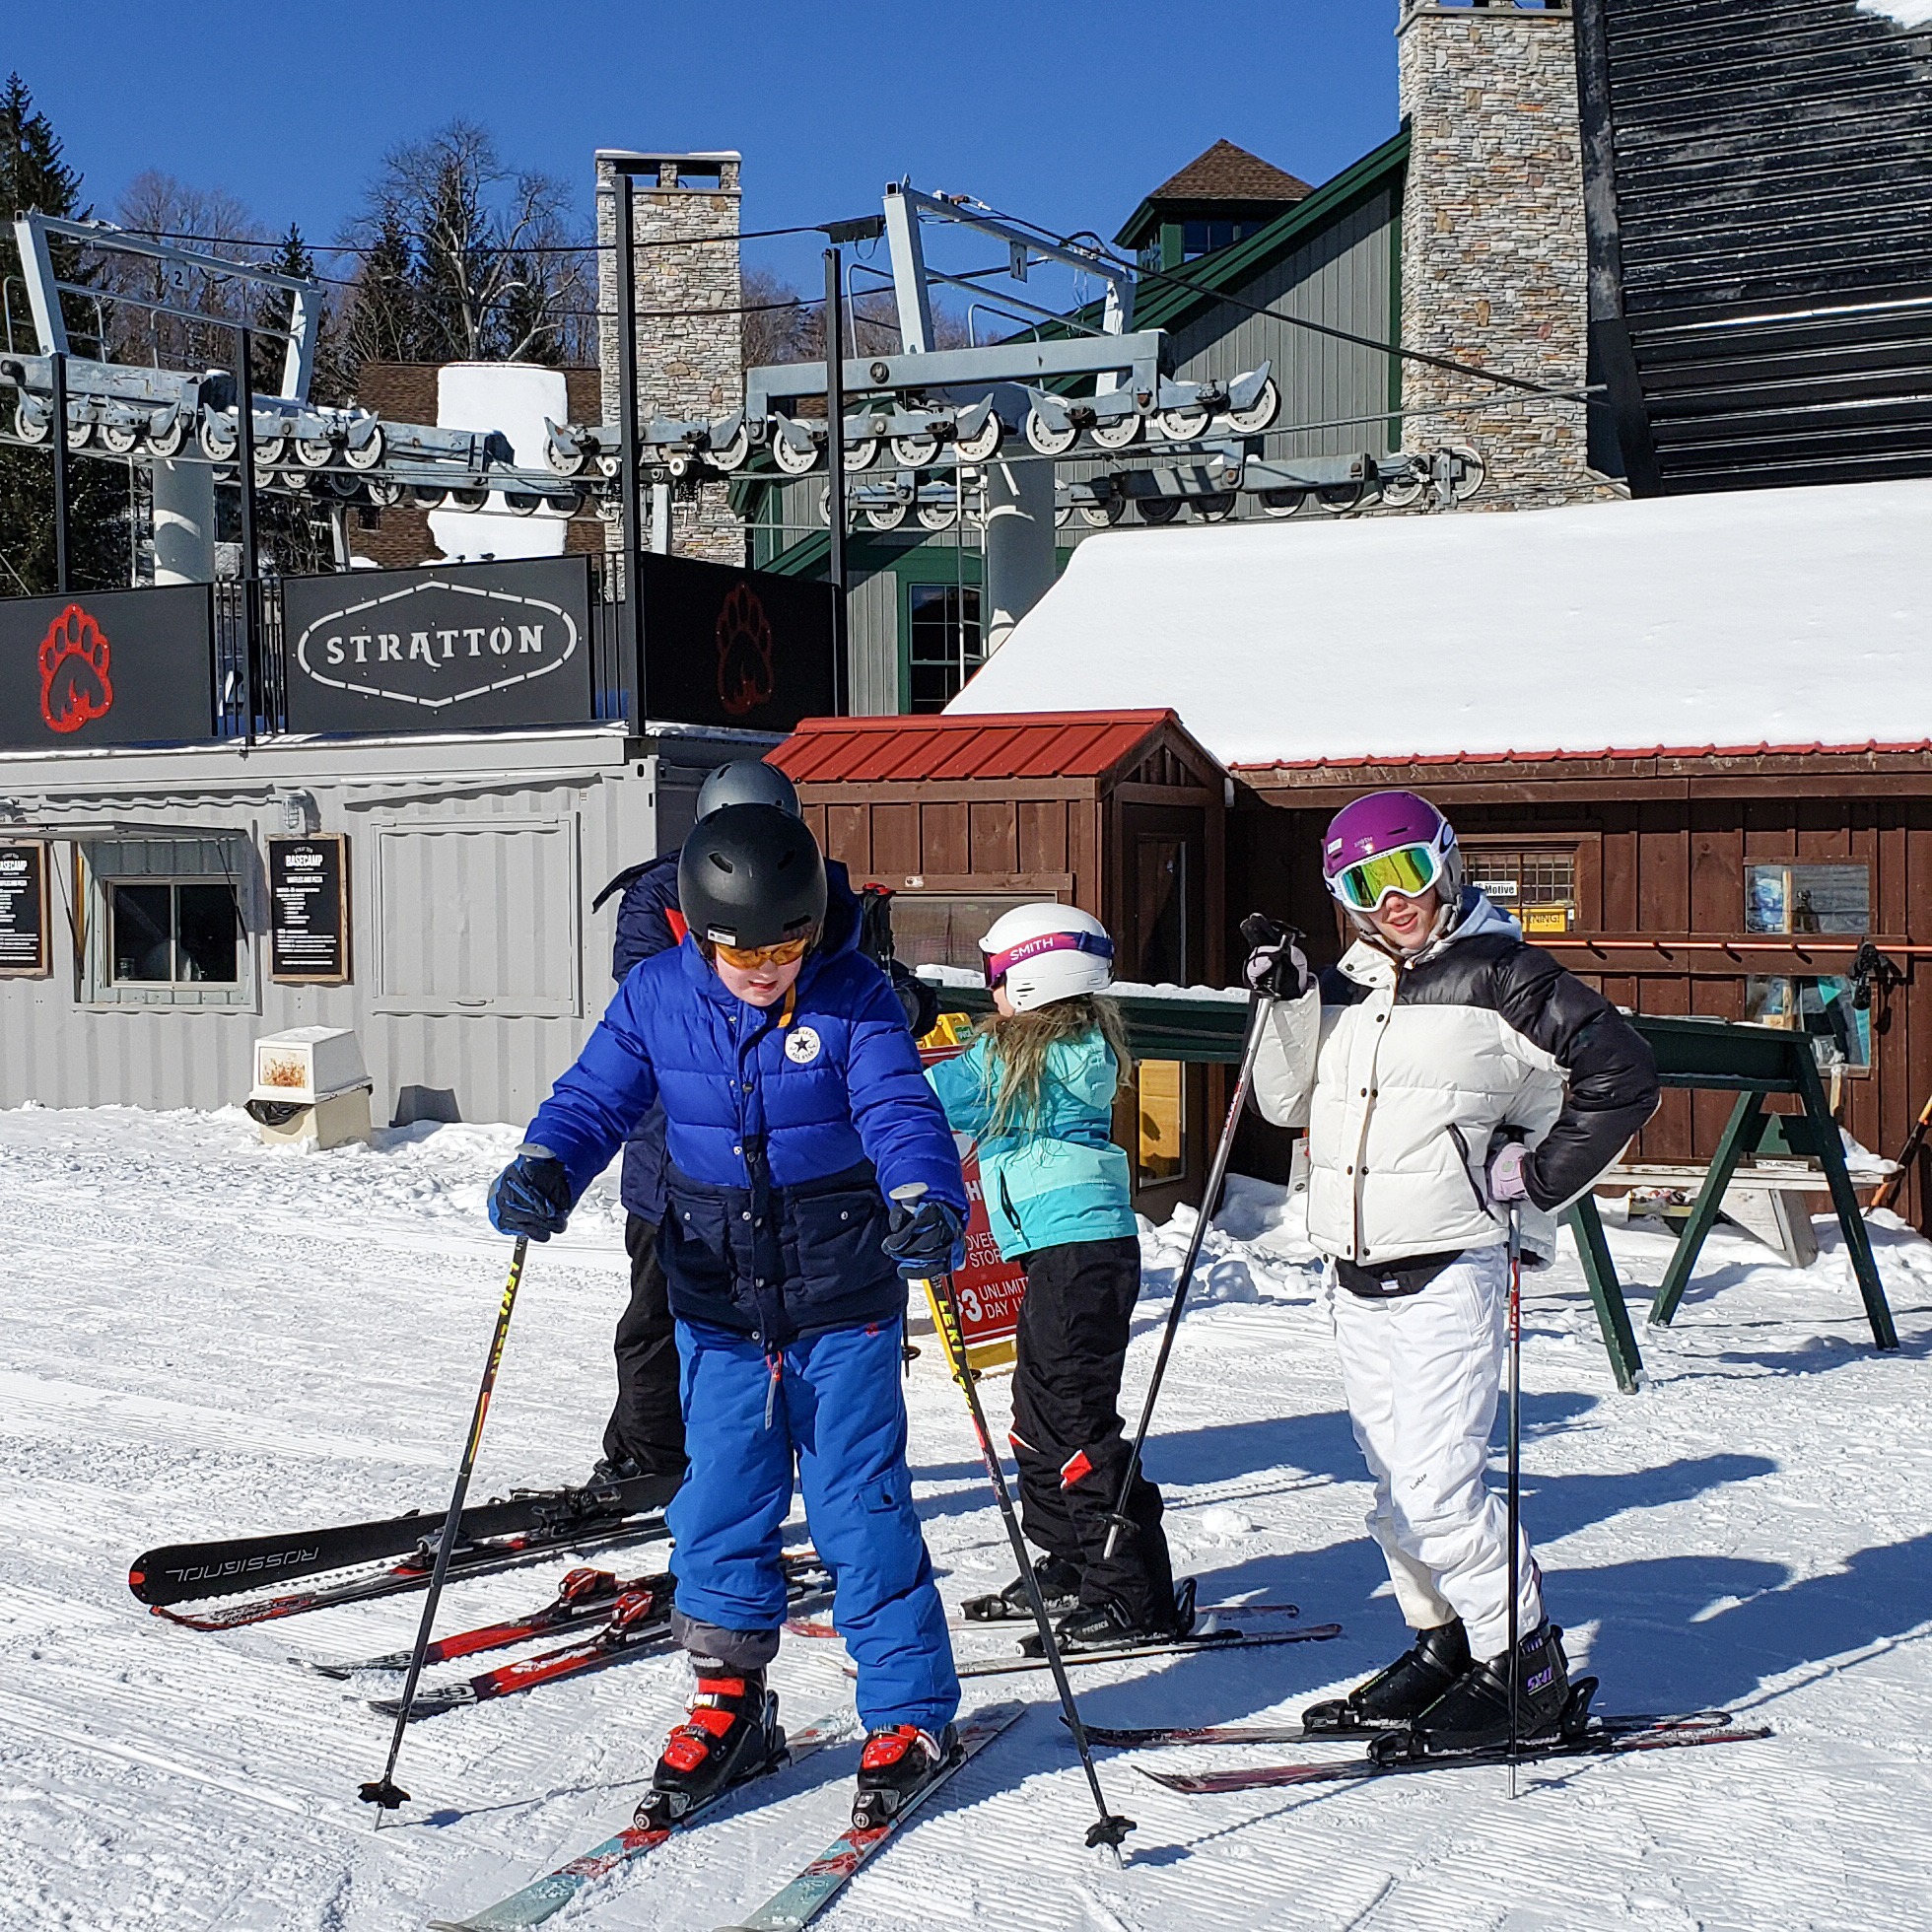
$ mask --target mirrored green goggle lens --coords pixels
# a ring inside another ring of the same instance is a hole
[[[1433,885],[1439,870],[1435,853],[1427,844],[1397,848],[1347,867],[1338,876],[1344,898],[1350,907],[1361,912],[1372,912],[1390,892],[1414,897]]]

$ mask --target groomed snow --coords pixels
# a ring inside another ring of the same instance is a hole
[[[417,1801],[379,1833],[355,1787],[380,1770],[389,1729],[359,1701],[382,1686],[329,1684],[288,1663],[406,1645],[421,1602],[407,1597],[219,1636],[148,1618],[124,1591],[127,1558],[155,1541],[442,1506],[508,1254],[481,1221],[483,1187],[518,1137],[512,1128],[421,1126],[327,1155],[262,1150],[242,1115],[0,1112],[8,1273],[0,1388],[0,1925],[25,1932],[397,1932],[478,1907],[627,1818],[688,1681],[662,1656],[413,1729],[398,1768]],[[978,1692],[1037,1705],[859,1879],[825,1922],[831,1932],[1229,1932],[1256,1927],[1755,1932],[1922,1924],[1932,1838],[1932,1248],[1884,1216],[1876,1239],[1904,1346],[1875,1354],[1834,1237],[1803,1275],[1720,1231],[1671,1332],[1641,1335],[1651,1382],[1637,1398],[1615,1391],[1573,1259],[1530,1280],[1525,1340],[1526,1511],[1570,1646],[1624,1711],[1724,1704],[1776,1730],[1770,1742],[1529,1772],[1518,1803],[1491,1767],[1381,1786],[1189,1800],[1139,1779],[1126,1754],[1101,1759],[1109,1798],[1139,1822],[1125,1871],[1081,1846],[1088,1802],[1041,1678],[999,1679]],[[1289,1598],[1347,1628],[1339,1642],[1081,1672],[1085,1712],[1109,1724],[1282,1719],[1388,1659],[1403,1635],[1360,1517],[1368,1492],[1344,1414],[1310,1252],[1279,1190],[1238,1180],[1178,1346],[1151,1455],[1178,1559],[1209,1600]],[[481,1457],[477,1493],[581,1475],[594,1455],[609,1394],[608,1339],[625,1291],[616,1208],[603,1183],[563,1243],[533,1250]],[[558,1932],[640,1926],[702,1932],[738,1916],[839,1828],[854,1761],[828,1752],[766,1805],[723,1818],[579,1902]],[[948,1600],[1003,1583],[1011,1566],[962,1412],[929,1338],[909,1385],[917,1495]],[[835,1643],[792,1639],[774,1677],[797,1722],[849,1697]],[[1138,1400],[1189,1219],[1145,1235],[1146,1288],[1127,1382]],[[564,1563],[452,1588],[443,1625],[476,1622],[548,1595]],[[1642,1224],[1610,1235],[1639,1319],[1669,1239]],[[1282,1760],[1290,1747],[1149,1755],[1178,1767]],[[1004,1383],[986,1389],[1000,1429]]]
[[[1111,708],[1170,707],[1214,756],[1229,764],[1622,749],[1891,744],[1932,741],[1932,581],[1923,564],[1932,538],[1932,481],[1622,502],[1550,511],[1119,531],[1082,542],[1062,578],[947,709],[973,714],[1087,710],[1101,687]]]

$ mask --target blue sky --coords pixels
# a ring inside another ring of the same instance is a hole
[[[147,167],[237,195],[273,229],[295,219],[313,242],[334,237],[383,149],[463,113],[490,125],[509,160],[568,178],[587,211],[593,149],[601,146],[742,150],[747,230],[874,211],[887,178],[973,195],[1065,233],[1093,227],[1109,238],[1148,189],[1221,135],[1317,183],[1395,131],[1395,0],[1222,0],[1198,8],[1126,0],[1103,6],[988,0],[965,6],[780,5],[748,0],[723,5],[486,0],[226,4],[226,0],[92,0],[84,7],[0,0],[0,65],[19,70],[55,125],[99,211],[109,211],[124,183]],[[803,284],[817,276],[817,242],[801,238],[745,251]]]

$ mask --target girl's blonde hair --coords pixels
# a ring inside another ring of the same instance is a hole
[[[1125,1025],[1117,1001],[1101,994],[1075,996],[1012,1015],[989,1015],[976,1030],[988,1039],[988,1075],[998,1079],[985,1138],[1033,1129],[1041,1115],[1048,1055],[1053,1045],[1097,1031],[1114,1056],[1124,1078],[1133,1065]]]

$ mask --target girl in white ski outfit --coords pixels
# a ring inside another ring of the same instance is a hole
[[[1355,801],[1334,819],[1324,843],[1324,878],[1361,936],[1317,982],[1286,937],[1250,955],[1247,979],[1276,998],[1255,1070],[1255,1103],[1271,1122],[1309,1130],[1309,1239],[1329,1257],[1335,1329],[1350,1421],[1377,1486],[1370,1520],[1415,1644],[1397,1662],[1344,1698],[1308,1711],[1311,1729],[1408,1728],[1416,1751],[1462,1750],[1499,1742],[1508,1734],[1507,1514],[1484,1480],[1505,1346],[1509,1203],[1520,1202],[1526,1248],[1550,1250],[1552,1213],[1585,1191],[1655,1109],[1658,1085],[1648,1045],[1606,1000],[1522,939],[1518,926],[1467,881],[1452,828],[1416,794],[1385,792]],[[1550,1729],[1569,1690],[1559,1630],[1546,1621],[1540,1574],[1524,1539],[1520,1553],[1518,1675],[1522,1736]]]

